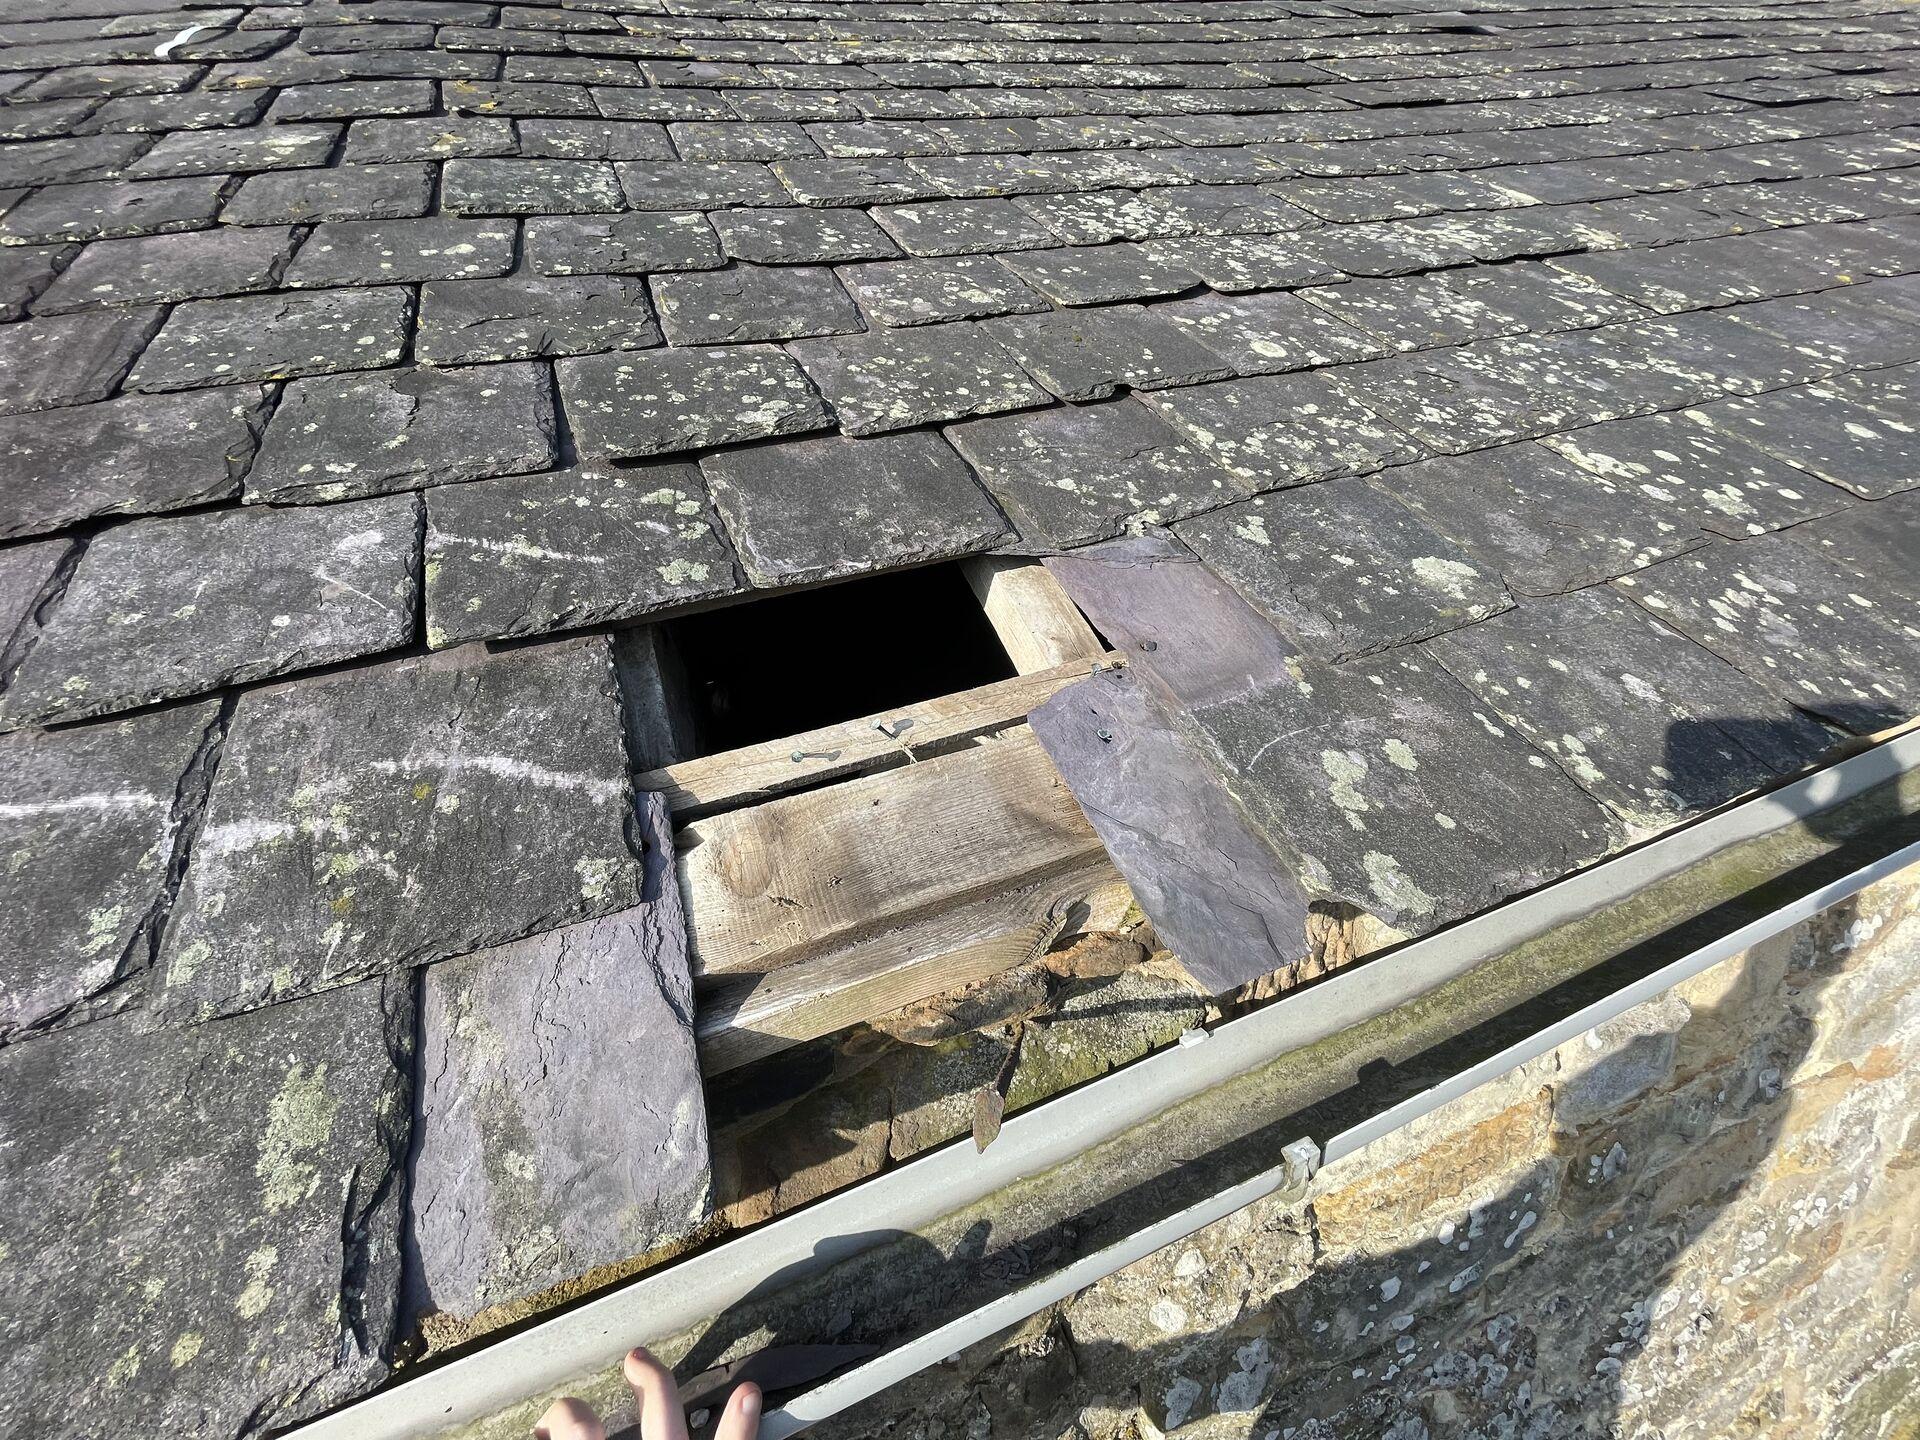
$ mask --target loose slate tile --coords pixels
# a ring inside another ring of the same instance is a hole
[[[9,1259],[0,1283],[0,1334],[10,1353],[0,1399],[14,1423],[40,1435],[241,1435],[302,1420],[377,1386],[402,1335],[399,1320],[401,1170],[407,1139],[414,1018],[410,987],[375,983],[211,1027],[141,1036],[116,1019],[0,1051],[0,1080],[12,1098],[0,1129],[7,1165],[0,1189]]]
[[[161,313],[159,309],[115,310],[0,324],[0,414],[37,411],[100,400],[109,397],[155,330]]]
[[[1163,316],[1165,307],[1114,306],[989,320],[981,327],[1017,358],[1023,367],[1058,397],[1075,402],[1109,397],[1122,385],[1143,391],[1230,377],[1234,365]]]
[[[233,225],[257,225],[402,218],[424,215],[429,208],[434,182],[434,166],[427,164],[383,164],[375,165],[344,165],[322,170],[249,176],[220,213],[221,222]]]
[[[1859,732],[1869,733],[1904,720],[1920,708],[1920,622],[1912,606],[1779,533],[1744,542],[1719,544],[1615,582],[1633,599],[1801,709]]]
[[[1817,386],[1718,401],[1686,412],[1689,419],[1721,435],[1731,437],[1869,500],[1920,487],[1920,429],[1891,415],[1849,402],[1828,388]]]
[[[1191,720],[1249,820],[1273,845],[1298,857],[1297,870],[1311,896],[1355,903],[1400,930],[1417,934],[1471,914],[1598,860],[1615,839],[1605,812],[1546,759],[1495,720],[1439,667],[1403,652],[1339,666],[1302,658],[1293,676],[1194,709]]]
[[[1109,538],[1131,527],[1171,523],[1233,499],[1240,492],[1222,466],[1190,445],[1136,401],[1125,399],[1106,404],[1058,407],[1032,414],[974,421],[949,428],[945,434],[1012,518],[1024,542],[1046,548],[1063,548]]]
[[[174,309],[127,379],[127,389],[162,392],[240,381],[257,381],[385,366],[396,363],[402,354],[412,306],[410,293],[400,287],[386,287],[189,302]]]
[[[662,326],[674,345],[736,344],[856,332],[864,328],[862,318],[831,269],[823,267],[736,266],[722,271],[690,273],[654,280],[653,291]]]
[[[58,604],[51,609],[0,700],[0,728],[101,714],[394,648],[412,639],[416,580],[416,502],[404,497],[346,506],[279,510],[226,510],[130,522],[93,536]]]
[[[1482,572],[1463,551],[1385,493],[1351,477],[1245,501],[1180,524],[1174,531],[1202,560],[1305,649],[1328,659],[1345,659],[1412,642],[1471,624],[1512,604],[1499,577]]]
[[[1240,374],[1280,373],[1384,356],[1393,348],[1292,293],[1278,293],[1231,297],[1210,294],[1153,306],[1152,315],[1175,323],[1205,347],[1222,357]]]
[[[458,214],[498,215],[618,212],[626,205],[611,165],[597,161],[514,158],[455,158],[444,163],[440,200],[444,210]]]
[[[1053,232],[1010,199],[984,198],[934,201],[877,207],[872,214],[908,254],[921,257],[986,253],[1042,248],[1056,241]]]
[[[1210,287],[1224,293],[1238,293],[1335,282],[1344,278],[1344,272],[1302,239],[1291,237],[1238,236],[1234,237],[1204,237],[1151,242],[1144,248],[1155,258],[1194,272]]]
[[[82,252],[34,306],[37,314],[51,314],[102,306],[119,306],[227,295],[273,287],[294,247],[296,234],[290,229],[259,228],[209,231],[93,241]]]
[[[1232,800],[1134,678],[1122,671],[1107,669],[1059,693],[1029,716],[1034,732],[1073,792],[1163,944],[1173,951],[1183,969],[1212,993],[1225,993],[1306,957],[1308,900],[1295,879],[1248,826]]]
[[[1594,473],[1663,497],[1672,496],[1680,507],[1691,511],[1701,528],[1734,539],[1761,534],[1835,511],[1847,503],[1843,493],[1737,439],[1722,436],[1679,415],[1663,414],[1614,421],[1544,438],[1540,442]]]
[[[1450,345],[1515,333],[1520,327],[1516,322],[1453,287],[1444,273],[1396,278],[1362,279],[1335,286],[1318,287],[1302,292],[1302,298],[1351,327],[1384,341],[1377,354]]]
[[[427,495],[426,606],[428,643],[436,649],[470,639],[523,635],[627,619],[739,589],[730,552],[714,531],[705,487],[693,465],[672,463],[625,469],[579,470],[438,488]]]
[[[645,211],[723,210],[738,206],[787,206],[794,200],[765,164],[747,162],[696,163],[677,161],[635,161],[618,163],[615,168],[628,208]]]
[[[249,500],[312,503],[547,469],[558,461],[556,426],[549,380],[543,367],[532,364],[506,364],[443,371],[427,368],[299,380],[287,386],[246,483]]]
[[[238,386],[169,397],[134,396],[0,420],[0,536],[40,534],[94,515],[164,511],[231,497],[239,492],[239,479],[254,452],[265,404],[264,391]]]
[[[1167,421],[1218,460],[1248,488],[1257,491],[1358,474],[1417,457],[1419,452],[1401,433],[1327,379],[1315,374],[1260,377],[1158,392],[1144,397]]]
[[[899,254],[898,248],[863,211],[843,209],[806,209],[791,207],[780,209],[732,209],[716,213],[713,220],[728,254],[737,260],[766,265],[807,265],[889,258]]]
[[[160,959],[153,1009],[166,1022],[235,1013],[387,971],[457,955],[630,907],[643,899],[640,868],[629,842],[634,817],[616,682],[608,642],[597,638],[490,653],[470,648],[245,694],[235,711],[204,822]]]
[[[167,134],[125,172],[134,179],[204,174],[227,174],[325,165],[341,133],[341,126],[329,124],[265,125],[235,129]]]
[[[832,437],[724,452],[704,458],[700,464],[748,575],[755,584],[770,587],[815,582],[985,551],[1008,533],[1005,521],[950,447],[936,434],[917,432],[863,440]]]
[[[8,245],[103,238],[179,231],[197,228],[210,222],[219,208],[227,177],[218,176],[145,182],[116,181],[47,186],[27,195],[0,217],[0,243]]]
[[[414,356],[425,365],[452,365],[643,348],[662,341],[641,279],[613,274],[570,277],[513,276],[495,279],[454,280],[423,285]]]
[[[621,352],[559,361],[555,366],[566,413],[583,456],[633,458],[821,429],[832,425],[832,416],[797,364],[774,346],[740,347],[720,349],[674,349],[651,353]]]
[[[490,1306],[521,1300],[594,1269],[650,1252],[691,1232],[707,1215],[711,1189],[704,1093],[692,1031],[694,1001],[681,899],[674,877],[671,825],[662,796],[643,796],[641,827],[647,846],[645,904],[427,968],[421,996],[419,1097],[409,1199],[418,1270],[412,1309],[469,1317]]]
[[[388,284],[504,275],[513,264],[516,236],[514,222],[431,218],[334,222],[316,226],[286,272],[284,283],[291,288]]]
[[[842,433],[859,436],[1049,403],[1048,395],[1031,381],[1010,354],[975,324],[960,322],[846,337],[798,341],[788,348],[832,405]]]
[[[1915,601],[1920,601],[1920,494],[1912,491],[1880,501],[1856,506],[1784,532],[1794,542],[1811,547],[1835,563],[1866,576],[1880,586]]]
[[[528,266],[543,275],[634,274],[714,268],[725,263],[718,239],[706,216],[698,211],[620,215],[609,219],[564,217],[532,218],[525,223],[524,245]]]
[[[1554,760],[1572,780],[1630,824],[1655,830],[1683,820],[1812,762],[1839,738],[1710,652],[1604,586],[1519,607],[1484,624],[1441,637],[1426,646],[1430,654],[1513,728]]]
[[[206,749],[217,736],[217,706],[203,703],[110,724],[12,734],[0,740],[0,865],[8,876],[10,922],[0,940],[0,1040],[34,1028],[86,1019],[124,1003],[129,990],[111,991],[149,964],[175,849],[203,790]]]
[[[24,631],[31,631],[30,616],[44,592],[73,548],[72,541],[48,540],[0,549],[0,669],[10,669],[17,637]]]
[[[928,260],[883,261],[847,267],[839,275],[867,315],[884,325],[907,326],[978,317],[1042,311],[1049,308],[1045,300],[993,257],[979,256]]]
[[[1029,284],[1062,306],[1098,305],[1175,294],[1198,287],[1200,278],[1184,267],[1152,255],[1136,245],[1123,244],[1018,252],[1000,257],[1005,265]]]

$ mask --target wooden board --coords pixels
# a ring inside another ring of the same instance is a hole
[[[1089,663],[1103,656],[1106,649],[1059,582],[1039,563],[1000,557],[976,557],[963,563],[967,578],[1017,671],[1024,675],[1040,672],[1071,662]]]
[[[689,818],[846,776],[894,768],[938,755],[1014,725],[1064,686],[1088,675],[1092,663],[1079,660],[1050,669],[751,746],[645,771],[635,777],[638,789],[664,792],[675,815]]]
[[[681,883],[686,896],[696,976],[765,971],[863,941],[966,902],[1003,892],[1020,881],[1103,853],[1095,833],[1030,730],[1022,726],[974,748],[694,822],[676,837]]]

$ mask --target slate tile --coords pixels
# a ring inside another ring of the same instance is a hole
[[[609,218],[585,217],[536,217],[525,221],[524,248],[528,266],[544,275],[635,274],[713,268],[724,264],[719,241],[707,217],[698,211],[627,214]]]
[[[216,131],[177,132],[163,136],[150,150],[126,167],[128,178],[143,179],[186,175],[229,174],[325,165],[340,137],[342,127],[330,124],[294,125],[275,124]]]
[[[515,221],[507,220],[467,220],[427,217],[414,219],[328,222],[315,227],[285,273],[284,284],[291,288],[387,284],[503,275],[513,265],[516,237]]]
[[[217,706],[203,703],[113,723],[49,731],[26,731],[0,738],[0,862],[8,876],[10,923],[0,944],[0,1036],[11,1040],[24,1031],[91,1018],[125,1004],[131,990],[115,987],[145,969],[164,909],[168,869],[204,784],[205,749],[217,734]]]
[[[1869,504],[1858,504],[1784,532],[1785,537],[1815,550],[1832,563],[1863,574],[1878,585],[1920,603],[1920,494],[1911,491]]]
[[[273,124],[424,114],[436,108],[436,91],[432,81],[421,79],[372,79],[288,86],[276,92],[268,118]],[[348,128],[348,160],[364,158],[352,153],[358,131]]]
[[[1042,247],[1060,242],[1075,246],[1097,246],[1120,240],[1136,241],[1196,234],[1194,224],[1175,213],[1163,199],[1145,196],[1129,189],[1054,195],[1022,195],[1004,203],[1012,204],[1053,233],[1041,243]]]
[[[633,277],[591,275],[575,277],[514,276],[496,279],[438,281],[423,286],[414,348],[416,360],[429,365],[457,365],[640,348],[661,343],[643,281]]]
[[[620,162],[615,168],[629,208],[642,211],[721,210],[736,206],[786,206],[794,199],[765,164],[754,162],[695,163],[679,161],[650,162]]]
[[[1432,663],[1403,652],[1338,667],[1302,657],[1293,676],[1195,709],[1191,720],[1245,814],[1270,843],[1293,855],[1310,897],[1355,903],[1401,931],[1418,934],[1480,910],[1600,859],[1614,843],[1613,827],[1599,806]]]
[[[696,162],[740,161],[765,161],[797,156],[817,156],[821,152],[799,125],[792,123],[757,123],[691,121],[674,123],[668,128],[680,158]]]
[[[314,222],[403,218],[426,214],[434,185],[434,166],[423,163],[342,165],[322,171],[254,175],[246,179],[219,215],[223,223],[238,225],[272,225]]]
[[[881,331],[859,336],[798,341],[788,348],[832,405],[843,434],[862,435],[1046,404],[1050,397],[1031,381],[1011,355],[975,324],[957,323]]]
[[[884,203],[917,200],[937,196],[940,190],[904,161],[809,158],[773,161],[771,172],[793,197],[806,205],[832,207],[865,207]]]
[[[248,93],[224,94],[191,93],[182,95],[124,96],[109,100],[94,112],[84,128],[90,132],[147,133],[253,125],[260,120],[272,97],[268,95]]]
[[[0,215],[0,244],[14,245],[161,233],[191,229],[207,224],[218,211],[227,177],[219,176],[140,182],[118,181],[48,186],[31,192]]]
[[[246,481],[248,500],[305,504],[547,469],[559,459],[550,381],[543,365],[519,363],[444,370],[417,368],[296,380],[287,386]]]
[[[1328,283],[1344,278],[1344,272],[1300,239],[1290,236],[1275,237],[1247,236],[1243,237],[1203,237],[1152,242],[1146,247],[1150,255],[1159,260],[1194,272],[1211,288],[1229,294]]]
[[[713,349],[674,349],[648,353],[625,352],[563,360],[555,364],[566,414],[583,456],[633,458],[828,428],[833,418],[796,363],[774,346]]]
[[[448,110],[458,114],[521,116],[595,116],[596,109],[589,93],[584,86],[556,83],[517,83],[486,80],[455,80],[441,85],[442,100]]]
[[[205,819],[163,949],[152,1008],[166,1022],[231,1014],[625,909],[642,900],[640,865],[629,842],[634,816],[616,682],[607,641],[599,637],[489,653],[475,647],[247,693],[235,710]]]
[[[1221,465],[1192,446],[1136,401],[1124,399],[1105,404],[1065,406],[1023,415],[977,420],[947,428],[945,434],[1014,522],[1024,543],[1044,548],[1064,548],[1109,538],[1129,528],[1168,524],[1226,502],[1241,492]]]
[[[1392,278],[1358,279],[1341,285],[1318,287],[1301,292],[1303,298],[1344,323],[1387,342],[1376,349],[1378,354],[1461,344],[1473,340],[1499,337],[1519,332],[1519,324],[1451,285],[1447,273]]]
[[[705,457],[700,464],[750,581],[767,587],[816,582],[984,551],[1007,534],[1005,521],[955,453],[937,434],[915,432],[867,439],[831,437],[723,452]]]
[[[1174,531],[1205,563],[1306,650],[1328,659],[1344,659],[1402,645],[1474,623],[1512,604],[1498,576],[1481,571],[1461,549],[1383,491],[1351,477],[1247,500],[1179,524]]]
[[[94,241],[87,246],[34,307],[38,314],[52,314],[106,305],[130,305],[235,294],[274,287],[297,239],[289,228],[220,230]]]
[[[1711,248],[1720,242],[1705,241],[1646,250],[1636,249],[1555,259],[1547,263],[1600,285],[1661,314],[1767,297],[1773,292],[1747,264],[1736,267]]]
[[[1180,293],[1198,287],[1198,276],[1181,266],[1152,256],[1137,245],[1123,244],[1010,253],[999,258],[1011,271],[1058,304],[1072,306],[1104,304]]]
[[[356,120],[349,127],[341,157],[347,166],[376,165],[470,157],[514,156],[517,146],[512,121],[503,118],[442,116],[427,118],[373,118]],[[358,91],[365,82],[354,82],[342,88]],[[283,98],[292,91],[282,91]]]
[[[0,671],[10,670],[17,639],[31,632],[30,616],[73,549],[72,542],[65,540],[44,540],[0,549]]]
[[[1265,235],[1314,226],[1314,217],[1259,186],[1251,184],[1195,185],[1141,191],[1142,197],[1164,207],[1169,216],[1195,234],[1212,236]]]
[[[1286,372],[1379,357],[1391,352],[1389,345],[1297,295],[1283,292],[1232,297],[1208,294],[1153,306],[1150,314],[1172,322],[1243,375]]]
[[[176,306],[127,379],[127,389],[146,391],[180,390],[211,384],[265,380],[383,366],[397,362],[403,352],[412,298],[402,287],[384,287],[195,301]]]
[[[0,536],[40,534],[95,515],[165,511],[238,495],[240,478],[254,453],[265,407],[265,393],[253,387],[233,387],[166,397],[132,396],[0,420]]]
[[[1234,365],[1164,315],[1167,307],[1113,306],[984,321],[983,328],[1018,359],[1024,368],[1058,397],[1073,401],[1104,398],[1123,385],[1142,391],[1229,377]]]
[[[1264,376],[1159,392],[1142,397],[1165,419],[1200,448],[1216,457],[1248,489],[1258,491],[1363,473],[1415,457],[1420,453],[1401,433],[1320,375]]]
[[[712,220],[729,255],[740,261],[769,265],[831,264],[850,261],[891,258],[901,253],[888,237],[864,212],[853,210],[808,209],[789,207],[778,209],[734,209],[716,212]]]
[[[1458,454],[1544,433],[1557,427],[1535,410],[1525,392],[1448,364],[1449,351],[1431,359],[1418,355],[1364,363],[1344,368],[1336,375],[1336,388],[1354,403],[1363,403],[1412,440],[1439,453]]]
[[[1523,330],[1536,333],[1586,328],[1642,318],[1647,314],[1640,306],[1591,282],[1536,262],[1477,266],[1447,274],[1450,287],[1516,323]]]
[[[710,118],[726,119],[733,116],[734,110],[715,91],[683,88],[670,91],[621,86],[591,86],[591,92],[602,115],[610,119],[664,122],[674,120]]]
[[[938,200],[875,207],[873,216],[908,254],[921,257],[1001,252],[1044,247],[1055,242],[1054,232],[1011,200],[993,198]]]
[[[111,394],[157,327],[159,308],[91,312],[0,324],[0,415],[98,401]]]
[[[0,1287],[0,1334],[10,1350],[0,1401],[20,1425],[42,1434],[236,1435],[309,1417],[377,1386],[399,1341],[400,1199],[411,1082],[413,1018],[410,988],[372,984],[219,1026],[140,1036],[119,1019],[0,1051],[0,1079],[14,1099],[5,1122],[6,1173],[0,1182],[10,1256]],[[137,1375],[138,1383],[105,1387],[106,1373]]]
[[[1811,386],[1741,398],[1725,398],[1686,412],[1689,419],[1721,435],[1757,449],[1807,473],[1871,500],[1920,486],[1920,428],[1890,414],[1849,402],[1824,386]]]
[[[855,332],[864,328],[861,317],[831,269],[820,267],[775,267],[738,265],[722,271],[693,273],[656,279],[652,288],[662,324],[671,343],[681,345],[743,343]]]
[[[125,174],[141,177],[170,173],[198,173],[193,171],[173,172],[136,167],[148,144],[146,137],[132,135],[110,136],[104,135],[10,142],[0,149],[0,186],[36,187],[111,178]],[[184,133],[176,138],[183,141],[193,138]]]
[[[1920,359],[1920,335],[1903,315],[1891,313],[1872,301],[1878,286],[1867,286],[1864,293],[1854,290],[1828,295],[1775,299],[1741,307],[1736,313],[1739,320],[1787,341],[1794,349],[1829,363],[1828,373],[1871,365],[1892,365]]]
[[[973,256],[941,259],[882,261],[845,268],[839,276],[867,315],[882,325],[906,326],[980,317],[1047,310],[1046,300],[1000,263],[997,257]]]
[[[587,160],[504,158],[457,158],[444,163],[441,187],[441,207],[450,213],[490,215],[600,213],[623,210],[626,202],[609,163]]]
[[[1430,642],[1426,650],[1498,717],[1556,762],[1569,778],[1631,825],[1654,831],[1691,817],[1815,761],[1840,738],[1722,660],[1604,586],[1529,604]]]
[[[57,605],[46,615],[0,700],[0,729],[107,713],[397,647],[412,638],[416,574],[415,507],[410,497],[360,505],[290,510],[227,510],[127,522],[92,537]]]
[[[672,829],[663,798],[643,796],[641,826],[647,847],[646,904],[426,968],[421,996],[419,1097],[409,1199],[419,1270],[414,1309],[469,1317],[490,1306],[523,1300],[580,1274],[648,1253],[691,1232],[707,1215],[711,1188],[705,1099],[691,1024],[694,1007],[684,914],[673,872]]]
[[[739,588],[730,552],[714,532],[705,487],[693,465],[668,463],[628,469],[584,469],[437,488],[427,494],[427,642],[436,649],[470,639],[523,635],[629,619],[677,605],[732,593]]]
[[[1614,582],[1631,598],[1802,710],[1861,733],[1870,733],[1909,718],[1920,704],[1920,624],[1911,605],[1781,534],[1714,546]]]

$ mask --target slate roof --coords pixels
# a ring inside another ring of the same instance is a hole
[[[1920,693],[1920,78],[1917,12],[1901,0],[1711,0],[1444,8],[1435,0],[320,0],[0,0],[0,1085],[14,1098],[0,1122],[0,1405],[34,1433],[236,1435],[284,1423],[376,1384],[423,1303],[471,1311],[679,1234],[703,1213],[705,1139],[664,813],[630,794],[630,761],[650,748],[622,706],[620,625],[683,607],[991,550],[1046,556],[1133,665],[1063,699],[1035,722],[1155,919],[1220,983],[1289,950],[1311,903],[1355,902],[1412,931],[1472,912],[1912,714]],[[555,1037],[583,1024],[607,1046],[640,1035],[657,1085],[644,1107],[558,1105],[594,1076],[544,1063]],[[580,1161],[620,1146],[677,1159],[640,1175]]]

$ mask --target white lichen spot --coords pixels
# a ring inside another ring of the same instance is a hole
[[[1453,599],[1463,601],[1469,599],[1471,585],[1479,579],[1479,572],[1469,565],[1440,557],[1424,556],[1413,559],[1411,567],[1417,579],[1427,586]]]
[[[275,1291],[269,1281],[278,1260],[277,1248],[269,1244],[260,1246],[248,1255],[244,1263],[247,1284],[235,1303],[235,1308],[243,1318],[254,1319],[263,1313],[271,1302]]]
[[[1369,851],[1363,857],[1363,863],[1373,895],[1383,903],[1398,911],[1420,916],[1431,914],[1436,910],[1436,902],[1408,877],[1394,857],[1383,852]]]
[[[1418,770],[1418,761],[1411,749],[1405,742],[1397,738],[1390,738],[1383,743],[1382,749],[1390,763],[1403,770],[1410,772]]]
[[[262,1182],[266,1209],[271,1214],[286,1211],[316,1191],[321,1178],[318,1169],[302,1157],[324,1145],[331,1136],[338,1102],[326,1086],[327,1065],[320,1063],[309,1069],[295,1061],[269,1107],[267,1125],[259,1144],[255,1172]]]

